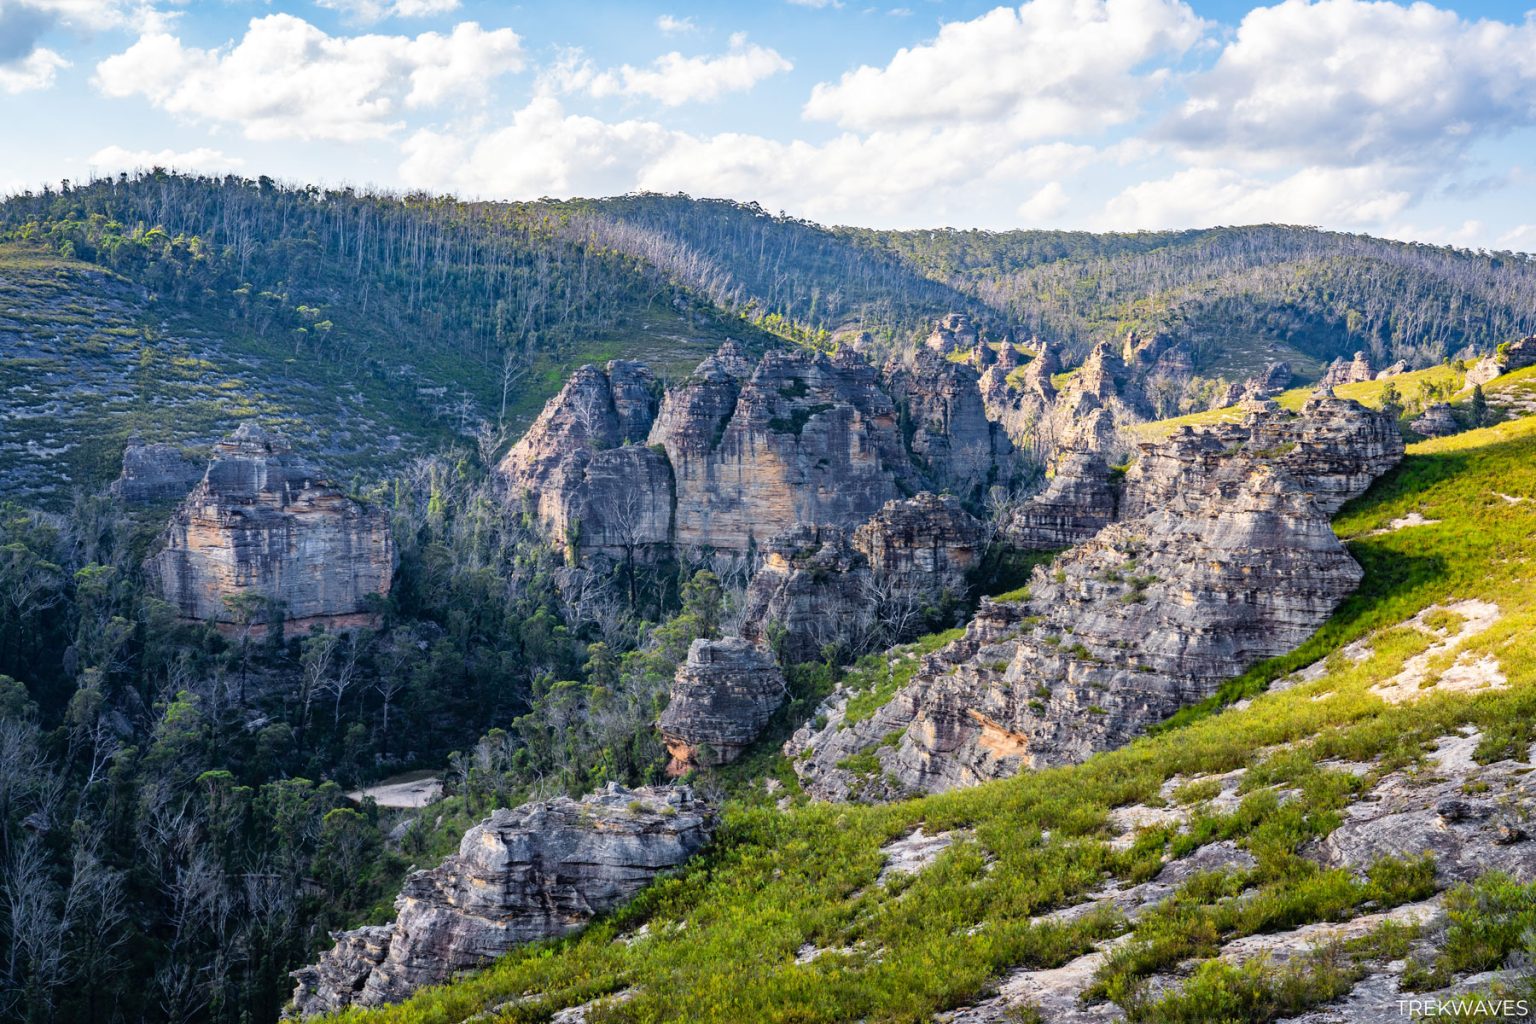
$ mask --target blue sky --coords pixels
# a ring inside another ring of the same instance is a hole
[[[1035,0],[1013,5],[952,0],[760,0],[754,3],[404,0],[0,0],[0,109],[8,144],[0,155],[0,192],[152,165],[494,198],[612,194],[638,189],[733,197],[825,222],[883,226],[1155,228],[1280,221],[1494,249],[1536,249],[1536,9],[1525,0],[1399,3],[1382,0]]]

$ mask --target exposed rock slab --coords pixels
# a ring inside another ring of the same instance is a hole
[[[227,600],[249,594],[281,603],[290,629],[303,631],[313,624],[347,626],[369,621],[371,601],[388,593],[395,564],[387,513],[348,497],[295,454],[285,441],[248,422],[217,446],[203,478],[175,512],[163,537],[163,547],[145,566],[163,596],[184,618],[234,625],[238,616]]]
[[[458,852],[436,868],[411,874],[396,902],[398,916],[395,923],[336,934],[337,944],[314,965],[293,973],[297,983],[291,1011],[298,1017],[330,1012],[352,1005],[371,1006],[402,1000],[418,987],[445,981],[458,971],[476,968],[523,943],[569,933],[626,902],[662,873],[681,864],[705,846],[716,823],[712,810],[685,788],[624,789],[614,785],[577,802],[565,797],[497,811],[465,834]]]

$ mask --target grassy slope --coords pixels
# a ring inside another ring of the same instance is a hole
[[[1127,852],[1108,848],[1107,810],[1120,804],[1155,801],[1165,779],[1251,766],[1248,798],[1234,815],[1195,822],[1201,841],[1233,836],[1260,860],[1247,882],[1265,894],[1252,913],[1223,911],[1227,934],[1348,915],[1383,893],[1294,856],[1302,842],[1337,825],[1336,808],[1384,771],[1419,759],[1434,739],[1471,722],[1485,733],[1480,759],[1493,760],[1525,748],[1536,721],[1536,417],[1414,446],[1402,466],[1341,514],[1335,525],[1367,570],[1366,583],[1302,653],[1251,674],[1248,687],[1372,632],[1374,653],[1359,664],[1337,657],[1323,680],[1258,697],[1249,706],[1186,715],[1186,724],[1074,766],[892,806],[732,806],[712,851],[614,917],[573,938],[516,952],[480,974],[420,994],[401,1006],[342,1015],[349,1021],[449,1022],[500,1005],[497,1020],[534,1021],[606,993],[634,988],[634,999],[593,1009],[590,1021],[918,1021],[974,998],[1012,966],[1053,966],[1124,926],[1113,917],[1092,917],[1069,927],[1030,925],[1031,915],[1080,900],[1110,876],[1139,881],[1155,873],[1164,852],[1184,852],[1192,839],[1152,830]],[[1497,656],[1511,686],[1477,695],[1427,695],[1419,703],[1390,707],[1366,691],[1427,645],[1426,636],[1393,627],[1432,603],[1469,597],[1495,601],[1503,617],[1463,648]],[[967,826],[976,832],[911,881],[879,887],[880,845],[920,825],[930,832]],[[1319,766],[1326,758],[1381,761],[1363,781]],[[1372,531],[1414,509],[1438,524],[1378,534]],[[836,950],[803,965],[794,961],[804,943]],[[650,937],[627,945],[613,939],[648,922]],[[1269,786],[1295,787],[1302,796],[1282,805]],[[1220,893],[1191,891],[1191,907],[1215,903]],[[1493,492],[1526,497],[1516,504]]]
[[[437,450],[456,441],[457,423],[434,409],[467,391],[479,416],[495,420],[500,397],[494,372],[444,351],[410,354],[376,325],[362,324],[371,350],[385,366],[409,366],[405,376],[376,375],[307,356],[298,359],[288,338],[262,338],[212,304],[176,306],[149,302],[135,285],[95,265],[61,258],[24,244],[0,244],[0,381],[5,429],[0,434],[0,481],[11,496],[29,495],[40,504],[60,506],[75,486],[95,489],[116,476],[123,446],[131,436],[197,447],[227,432],[243,418],[257,418],[288,433],[303,449],[351,483],[370,480],[412,455]],[[691,319],[663,302],[637,316],[634,329],[595,338],[557,354],[542,352],[508,403],[512,436],[526,426],[577,365],[620,357],[645,361],[663,377],[683,376],[730,335],[760,349],[766,339],[750,325],[729,318]],[[446,387],[445,397],[421,396],[417,388]]]
[[[1336,387],[1335,392],[1340,397],[1352,399],[1373,408],[1379,408],[1388,385],[1394,385],[1402,399],[1411,407],[1420,402],[1418,397],[1426,385],[1448,388],[1453,394],[1460,391],[1464,374],[1446,364],[1421,370],[1404,373],[1385,380],[1365,381]],[[1201,426],[1221,422],[1240,422],[1246,415],[1241,406],[1231,406],[1221,409],[1204,411],[1138,425],[1135,429],[1137,434],[1147,439],[1166,437],[1181,426]],[[1299,410],[1315,388],[1309,385],[1284,391],[1274,399],[1285,409]]]

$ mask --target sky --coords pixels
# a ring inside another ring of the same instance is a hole
[[[562,0],[0,0],[0,194],[151,166],[495,199],[609,195],[641,190],[738,199],[820,222],[885,227],[1156,229],[1279,221],[1478,248],[1536,251],[1536,0],[1277,0],[1034,0],[1014,5],[958,0]]]

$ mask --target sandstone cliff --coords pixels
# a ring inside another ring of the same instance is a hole
[[[890,360],[882,371],[886,387],[900,409],[911,453],[921,468],[929,486],[972,500],[978,500],[989,486],[1011,484],[1015,462],[1013,446],[1001,424],[991,421],[985,408],[978,371],[970,365],[949,361],[925,346],[907,356]]]
[[[178,446],[163,444],[143,444],[133,440],[125,448],[120,476],[111,485],[111,492],[127,504],[142,504],[183,499],[203,476],[206,466],[187,457]]]
[[[336,945],[315,964],[293,973],[297,983],[290,1012],[300,1017],[335,1011],[350,1005],[370,1006],[399,1001],[421,986],[447,981],[456,971],[479,967],[520,944],[568,933],[623,904],[662,873],[683,863],[705,846],[715,825],[713,811],[686,788],[650,788],[631,791],[612,785],[577,802],[565,797],[499,810],[465,834],[458,852],[433,869],[413,873],[396,901],[396,922],[335,934]]]
[[[807,789],[825,799],[874,799],[966,785],[1036,767],[1081,759],[1096,750],[1117,746],[1187,703],[1207,697],[1224,681],[1259,660],[1287,651],[1310,635],[1357,584],[1361,572],[1328,526],[1331,512],[1401,457],[1401,443],[1389,418],[1338,399],[1318,399],[1299,417],[1263,406],[1244,425],[1246,444],[1221,427],[1149,448],[1132,472],[1121,519],[1033,575],[1028,599],[1014,604],[984,602],[963,638],[929,657],[913,680],[873,715],[857,723],[846,722],[846,697],[829,702],[823,729],[802,728],[786,747]],[[870,775],[839,766],[855,755],[873,754],[880,768]],[[1364,443],[1359,453],[1333,445],[1340,436]]]
[[[770,351],[745,381],[723,360],[708,361],[699,372],[668,393],[649,440],[666,451],[676,480],[675,543],[682,548],[745,552],[792,527],[847,527],[863,521],[885,502],[915,488],[915,474],[903,446],[895,404],[881,388],[874,368],[853,354],[829,358],[816,352]]]
[[[969,590],[968,575],[982,559],[982,525],[953,498],[924,492],[910,499],[895,499],[855,530],[802,530],[780,537],[770,548],[748,588],[742,634],[766,643],[770,622],[781,627],[783,652],[791,663],[822,658],[824,644],[833,644],[852,651],[898,642],[926,623],[928,613],[949,601],[960,602]]]
[[[249,593],[282,603],[289,628],[301,631],[313,624],[344,626],[367,622],[371,599],[388,594],[393,571],[393,549],[387,513],[349,498],[293,453],[287,443],[249,422],[216,446],[205,475],[176,511],[163,536],[163,547],[145,566],[163,596],[185,618],[228,624],[238,621],[225,599]]]
[[[733,762],[757,737],[786,697],[786,682],[773,658],[762,648],[742,638],[732,637],[719,640],[696,639],[691,645],[685,663],[678,668],[671,689],[670,702],[657,723],[671,758],[670,772],[676,775],[698,766],[711,767]]]
[[[643,445],[657,414],[657,381],[641,363],[615,360],[600,368],[590,365],[580,367],[501,462],[500,469],[514,498],[526,501],[558,545],[630,558],[651,554],[671,542],[673,489],[671,469],[664,455]]]

